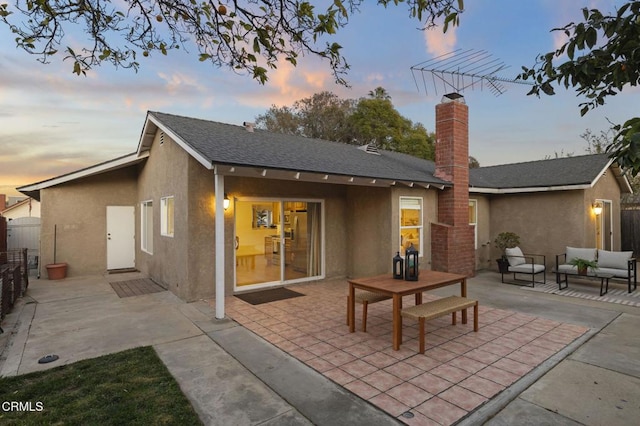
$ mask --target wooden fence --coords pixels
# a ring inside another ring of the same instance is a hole
[[[640,255],[640,204],[623,204],[621,211],[621,248],[625,251],[633,251],[636,258]]]

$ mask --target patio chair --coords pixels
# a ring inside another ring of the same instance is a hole
[[[513,280],[516,281],[531,283],[531,287],[535,287],[535,283],[543,284],[546,283],[546,258],[544,255],[534,254],[526,254],[518,247],[504,249],[509,262],[508,273],[513,273]],[[527,274],[531,276],[531,281],[527,280],[518,279],[516,274]],[[534,277],[538,274],[543,274],[543,281],[536,281]],[[502,283],[504,283],[504,276],[505,272],[501,272],[502,278]],[[536,260],[541,261],[541,263],[536,263]]]
[[[355,304],[361,303],[362,305],[363,316],[362,317],[362,331],[366,332],[367,315],[368,305],[370,303],[374,303],[386,300],[391,299],[391,296],[384,295],[368,291],[362,290],[357,290],[355,294]],[[347,313],[350,305],[349,300],[349,296],[347,296]],[[348,312],[347,314],[347,326],[348,324]]]

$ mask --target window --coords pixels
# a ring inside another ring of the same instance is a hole
[[[152,201],[145,201],[141,203],[141,249],[149,254],[153,254],[153,205]]]
[[[477,248],[477,200],[473,199],[469,199],[469,223],[470,225],[474,225],[474,248],[478,249]]]
[[[161,198],[161,235],[165,236],[174,237],[174,197],[172,196]]]
[[[423,200],[420,198],[400,197],[400,248],[401,254],[413,244],[414,248],[418,250],[422,255],[423,251],[423,223],[422,219],[423,215],[422,208]]]

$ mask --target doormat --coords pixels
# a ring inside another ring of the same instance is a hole
[[[167,290],[161,287],[149,278],[140,278],[136,279],[116,282],[111,282],[110,284],[113,289],[120,298],[142,295],[165,291]]]
[[[640,290],[636,290],[628,294],[627,286],[624,282],[624,289],[620,283],[614,284],[610,281],[609,290],[604,296],[599,296],[600,286],[599,282],[595,282],[591,285],[585,283],[575,282],[570,282],[568,288],[560,290],[555,282],[550,282],[548,280],[546,284],[536,284],[535,288],[527,287],[521,287],[521,289],[559,295],[603,302],[614,303],[636,307],[640,306]]]
[[[254,292],[234,295],[238,298],[252,305],[257,305],[267,303],[303,296],[304,294],[285,288],[277,288],[273,289]]]

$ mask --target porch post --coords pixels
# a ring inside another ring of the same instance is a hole
[[[225,239],[224,224],[225,220],[224,213],[224,176],[217,173],[217,170],[214,175],[215,205],[215,304],[215,315],[216,319],[224,319],[225,315]]]

